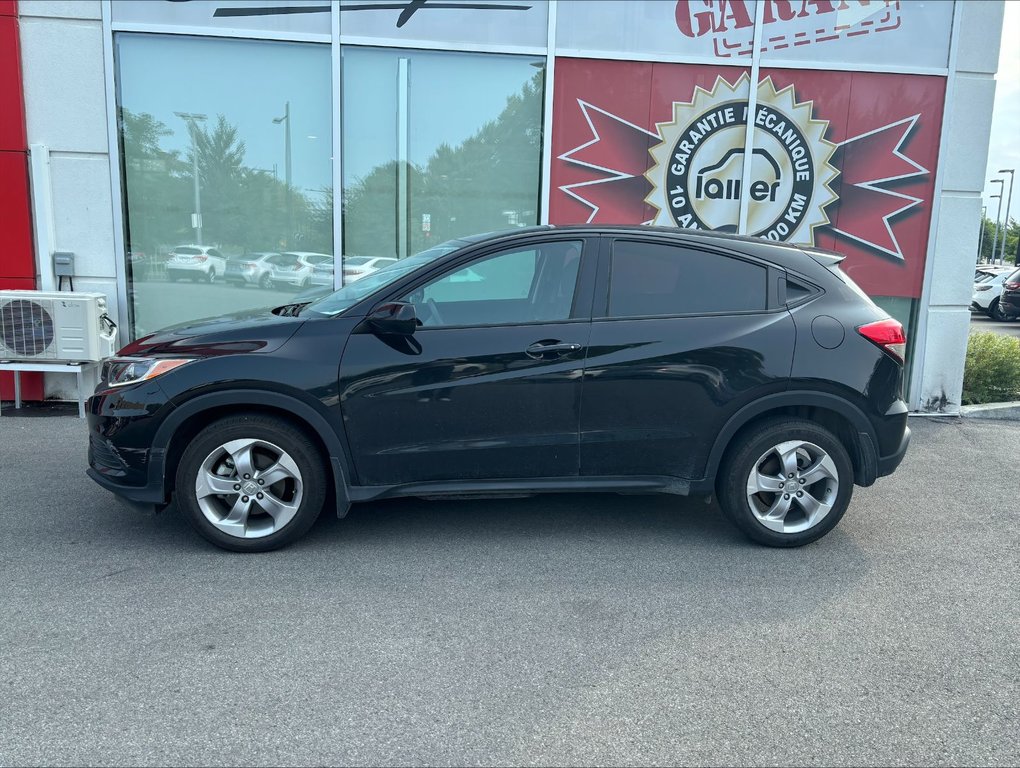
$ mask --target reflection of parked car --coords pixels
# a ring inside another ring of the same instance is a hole
[[[174,248],[166,264],[167,277],[171,282],[181,278],[189,278],[193,280],[203,279],[208,282],[212,282],[216,277],[224,275],[226,268],[226,260],[219,250],[213,247],[198,245],[182,245]]]
[[[291,251],[280,254],[279,258],[275,259],[271,275],[272,282],[278,286],[288,286],[300,288],[307,288],[310,283],[314,265],[332,261],[332,256],[320,253]]]
[[[138,250],[132,249],[127,251],[127,261],[132,278],[139,279],[146,277],[149,271],[147,258],[145,252]]]
[[[1003,284],[1010,273],[1001,271],[997,273],[983,272],[980,277],[974,284],[971,309],[982,312],[997,320],[1004,320],[1000,306],[1000,298]]]
[[[863,294],[840,268],[841,256],[811,248],[688,230],[584,226],[524,229],[451,241],[396,262],[309,305],[293,302],[262,312],[203,320],[138,339],[107,362],[88,408],[90,478],[128,499],[162,507],[173,501],[199,533],[220,547],[248,552],[280,548],[308,531],[329,497],[341,517],[353,502],[400,496],[455,496],[550,491],[602,490],[717,495],[722,511],[756,542],[783,547],[805,545],[832,530],[848,508],[855,485],[868,486],[897,469],[909,445],[908,408],[901,396],[906,338],[902,326]],[[468,270],[484,280],[453,281]]]
[[[281,255],[273,252],[259,252],[233,257],[227,260],[226,269],[224,277],[227,282],[243,285],[253,285],[263,288],[269,288],[272,284],[271,272],[274,265],[274,260]]]
[[[999,303],[1001,310],[1001,317],[995,318],[1002,320],[1015,319],[1020,317],[1020,268],[1008,274],[1004,281]]]
[[[343,259],[343,275],[345,284],[356,280],[366,276],[389,264],[394,263],[397,259],[390,257],[379,257],[353,256]]]
[[[974,278],[976,282],[991,275],[995,275],[1001,273],[1010,273],[1015,267],[987,264],[989,265],[979,265],[976,269]]]
[[[322,262],[314,266],[310,279],[311,286],[324,287],[332,289],[334,284],[334,268],[332,260],[326,262]]]

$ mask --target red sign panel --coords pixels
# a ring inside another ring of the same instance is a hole
[[[922,284],[944,97],[944,77],[802,70],[762,69],[757,85],[751,165],[744,194],[745,141],[751,83],[744,68],[560,58],[555,70],[551,223],[645,223],[736,232],[742,198],[747,201],[747,233],[775,240],[820,246],[846,253],[848,272],[869,294],[918,298]]]

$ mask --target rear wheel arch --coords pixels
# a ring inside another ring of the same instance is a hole
[[[814,422],[830,430],[845,446],[853,464],[855,484],[865,486],[873,484],[877,476],[877,439],[873,427],[864,414],[856,405],[836,395],[817,392],[787,392],[766,397],[749,404],[732,416],[720,431],[710,452],[706,467],[705,476],[714,488],[718,473],[730,448],[738,436],[765,420],[781,416]]]
[[[349,507],[349,483],[350,471],[346,452],[339,438],[326,419],[309,405],[295,398],[280,393],[241,389],[217,392],[198,396],[181,404],[164,420],[153,441],[153,453],[159,452],[163,460],[150,463],[150,484],[158,484],[167,496],[172,487],[180,460],[189,441],[211,422],[230,416],[245,414],[269,415],[286,421],[306,434],[320,450],[332,473],[332,489],[335,493],[338,514],[343,517]]]

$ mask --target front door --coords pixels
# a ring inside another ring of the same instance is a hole
[[[385,339],[367,331],[351,335],[340,365],[341,405],[360,485],[379,485],[448,480],[474,480],[577,476],[579,464],[578,430],[583,361],[588,341],[594,259],[583,239],[544,238],[458,262],[438,277],[432,277],[397,299],[414,304],[421,325],[413,336]]]

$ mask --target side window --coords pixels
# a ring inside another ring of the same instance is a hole
[[[571,313],[582,248],[582,241],[557,241],[491,254],[452,271],[414,290],[402,299],[415,305],[419,321],[425,327],[551,322],[568,319]]]
[[[665,244],[618,240],[613,243],[610,274],[608,317],[621,317],[763,311],[767,308],[767,270],[763,267],[727,256]]]

